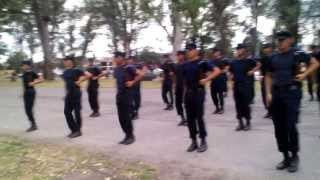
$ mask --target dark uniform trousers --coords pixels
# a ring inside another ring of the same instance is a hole
[[[172,106],[173,104],[173,97],[172,82],[173,84],[172,80],[164,80],[162,86],[162,97],[164,102],[168,105]],[[168,97],[168,93],[169,95],[169,100]]]
[[[224,96],[225,88],[222,88],[216,87],[214,83],[211,83],[210,89],[211,95],[212,100],[217,109],[223,109],[224,107]]]
[[[313,79],[313,75],[309,75],[308,77],[307,75],[307,83],[308,91],[309,95],[313,98],[313,82],[314,84]]]
[[[260,82],[261,84],[261,91],[262,99],[265,109],[267,109],[268,113],[270,113],[270,109],[267,104],[267,96],[265,83],[265,79],[264,76]]]
[[[239,121],[240,125],[243,125],[242,118],[244,118],[249,122],[251,119],[251,111],[250,104],[252,99],[252,93],[249,88],[250,88],[250,84],[249,86],[239,85],[235,84],[234,89],[234,96],[235,104],[236,108],[237,118]]]
[[[138,112],[141,106],[141,86],[142,85],[138,84],[133,87],[134,88],[133,91],[133,110],[135,113],[139,113]]]
[[[23,96],[24,100],[24,105],[26,114],[28,118],[32,125],[35,125],[35,121],[33,113],[33,108],[35,100],[36,93],[35,89],[31,88],[27,88],[24,92]]]
[[[250,83],[250,103],[253,104],[254,103],[255,95],[255,81],[254,76],[253,76]]]
[[[190,134],[190,138],[194,140],[196,139],[197,133],[198,132],[201,139],[202,139],[206,138],[207,134],[206,127],[203,117],[204,113],[205,90],[202,88],[197,88],[199,89],[192,90],[188,90],[186,91],[185,100],[185,104],[187,116],[188,126]],[[198,126],[198,131],[197,129]]]
[[[80,131],[82,126],[81,111],[81,94],[80,90],[76,90],[72,92],[67,92],[67,94],[65,98],[65,107],[64,112],[67,122],[68,125],[71,131],[74,132]],[[74,112],[74,116],[73,114]]]
[[[302,91],[300,87],[293,85],[295,86],[279,87],[273,87],[273,98],[271,108],[275,130],[275,134],[278,146],[280,152],[299,152],[299,136],[297,127],[299,112],[300,104],[302,96]]]
[[[184,116],[183,102],[184,100],[183,101],[184,96],[184,92],[183,87],[178,87],[177,85],[175,92],[175,102],[177,113],[178,115],[183,116]]]
[[[120,124],[123,131],[126,135],[128,137],[134,136],[133,135],[133,126],[132,122],[133,114],[133,91],[128,89],[127,89],[122,92],[118,92],[116,96],[116,100],[118,115]]]
[[[99,111],[98,95],[98,86],[94,86],[90,85],[92,86],[88,86],[87,90],[88,94],[88,98],[90,106],[94,113],[100,112]]]

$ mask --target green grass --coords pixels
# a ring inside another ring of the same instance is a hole
[[[111,159],[104,155],[100,154],[91,153],[75,148],[55,145],[35,143],[12,136],[0,136],[0,180],[60,180],[67,176],[72,178],[73,176],[77,177],[82,176],[90,177],[94,179],[97,175],[104,175],[106,179],[116,177],[119,179],[136,180],[151,180],[156,179],[156,169],[142,163],[134,162],[127,162],[120,160]]]

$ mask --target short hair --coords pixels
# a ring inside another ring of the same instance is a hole
[[[113,53],[114,55],[114,57],[120,57],[125,58],[126,57],[126,53],[118,51],[117,51]]]
[[[177,51],[176,55],[181,55],[185,56],[186,55],[186,51],[182,50],[178,50],[180,51]]]
[[[63,58],[63,61],[65,61],[69,60],[73,62],[75,62],[76,59],[74,54],[70,55],[68,55]]]

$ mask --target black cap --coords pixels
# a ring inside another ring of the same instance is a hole
[[[182,50],[178,50],[180,51],[177,51],[176,55],[186,55],[186,51]]]
[[[271,48],[273,47],[271,43],[266,43],[262,44],[262,49]]]
[[[75,60],[75,56],[73,53],[72,55],[68,55],[63,58],[63,61],[65,61],[69,60],[75,62],[76,58]]]
[[[126,53],[118,51],[114,52],[114,57],[121,57],[125,58],[126,57]]]
[[[245,44],[241,43],[242,44],[238,44],[236,48],[237,50],[240,49],[247,49],[249,47]]]
[[[95,58],[88,58],[89,63],[90,62],[94,62],[95,60]]]
[[[186,45],[186,50],[188,50],[197,49],[197,45],[194,43],[189,43],[187,44]]]
[[[29,60],[24,60],[22,61],[22,65],[26,65],[30,66],[34,63],[32,63],[32,59],[27,59]]]
[[[285,39],[293,37],[292,33],[291,33],[288,31],[280,31],[275,34],[276,35],[276,39],[281,40],[285,40]]]

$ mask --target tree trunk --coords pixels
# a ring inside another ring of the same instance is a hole
[[[49,33],[48,28],[49,17],[43,16],[42,15],[40,11],[40,6],[38,1],[36,0],[32,0],[32,10],[34,14],[36,21],[37,26],[39,35],[40,36],[41,44],[44,56],[44,68],[43,70],[44,74],[44,78],[49,80],[53,80],[54,79],[54,75],[52,69],[53,69],[53,65],[51,61],[53,56],[52,53],[50,45]]]

